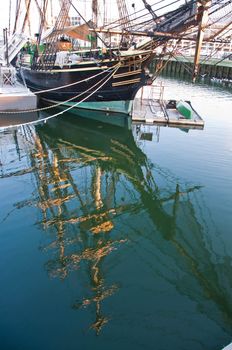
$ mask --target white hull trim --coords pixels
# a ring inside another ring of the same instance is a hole
[[[73,109],[78,110],[78,109],[83,110],[92,110],[105,112],[112,113],[117,113],[122,114],[131,115],[132,111],[132,108],[133,100],[128,100],[126,101],[102,101],[86,102],[82,102],[75,107],[73,107]],[[65,102],[61,104],[62,110],[65,106],[66,107],[68,108],[73,106],[78,102]],[[61,102],[57,101],[44,98],[43,99],[43,100],[48,102],[48,103],[56,105],[57,104]]]

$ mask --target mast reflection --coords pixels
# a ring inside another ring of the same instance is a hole
[[[72,304],[73,309],[88,308],[94,309],[95,315],[90,326],[98,335],[111,317],[104,312],[104,301],[121,290],[118,282],[109,283],[106,277],[105,266],[111,254],[122,251],[137,235],[148,241],[150,246],[154,248],[152,258],[156,263],[148,262],[152,269],[181,293],[196,301],[202,311],[220,326],[230,332],[232,327],[232,307],[230,297],[232,278],[231,257],[224,252],[220,256],[216,253],[210,238],[210,231],[215,233],[215,228],[201,196],[201,189],[199,185],[189,186],[177,179],[169,171],[151,163],[138,145],[132,131],[120,128],[74,120],[68,116],[37,127],[24,130],[26,137],[33,145],[28,152],[29,156],[29,166],[24,171],[34,173],[38,197],[35,202],[42,214],[41,219],[38,223],[48,234],[45,238],[46,242],[42,248],[49,256],[46,266],[49,276],[64,279],[68,278],[74,271],[78,271],[77,278],[85,280],[85,290]],[[4,174],[0,177],[22,175],[23,171],[16,173]],[[29,203],[17,203],[18,208]],[[224,251],[223,243],[218,239],[218,243]],[[145,249],[142,243],[138,250]],[[118,259],[114,259],[115,266]]]

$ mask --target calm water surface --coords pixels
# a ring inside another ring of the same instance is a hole
[[[69,115],[42,125],[0,133],[0,267],[0,348],[4,350],[54,350],[95,349],[218,350],[232,341],[232,93],[223,87],[200,84],[193,88],[191,84],[164,78],[166,88],[165,97],[190,99],[205,121],[205,130],[184,130],[166,127],[148,127],[134,128],[133,132],[114,127],[78,121]]]

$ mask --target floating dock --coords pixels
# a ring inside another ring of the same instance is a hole
[[[163,100],[163,88],[161,85],[159,96],[158,98],[154,98],[153,90],[158,88],[152,85],[151,87],[150,96],[144,98],[142,89],[140,97],[136,97],[133,104],[132,120],[134,123],[153,124],[167,125],[169,126],[193,128],[202,129],[204,126],[204,121],[194,109],[191,105],[190,101],[183,101],[181,102],[190,108],[191,112],[191,117],[186,118],[180,111],[178,108],[178,101],[172,100]]]
[[[15,71],[13,67],[0,67],[0,112],[15,111],[20,111],[36,109],[37,107],[37,97],[25,86],[19,83],[16,79],[15,75]]]

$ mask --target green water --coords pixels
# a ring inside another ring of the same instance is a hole
[[[205,121],[205,130],[182,130],[174,128],[154,126],[135,128],[131,131],[96,123],[79,121],[68,115],[38,126],[11,130],[0,134],[0,272],[0,350],[55,350],[94,349],[219,350],[232,341],[232,235],[232,92],[222,87],[200,84],[195,87],[188,83],[165,79],[167,97],[190,99]]]

